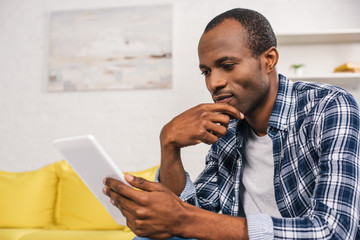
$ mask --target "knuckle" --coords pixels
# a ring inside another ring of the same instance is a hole
[[[204,120],[201,120],[200,124],[201,128],[199,128],[199,131],[205,132],[205,129],[203,128],[206,128],[208,124],[208,121],[203,119]]]
[[[144,221],[140,219],[135,219],[133,223],[134,223],[135,229],[140,232],[141,232],[144,226]]]
[[[143,218],[146,214],[146,210],[143,208],[139,208],[135,210],[134,211],[135,215],[139,218]]]
[[[139,198],[138,202],[143,205],[145,206],[149,205],[149,203],[151,200],[149,196],[147,195],[141,195]]]
[[[209,114],[209,112],[205,111],[204,111],[200,113],[200,117],[203,118],[208,118]]]
[[[140,198],[140,202],[141,201],[145,203],[149,201],[149,197],[146,193],[144,196],[143,194]]]
[[[140,185],[143,185],[145,183],[145,179],[141,178],[138,177],[137,180]]]
[[[226,129],[223,125],[220,129],[220,133],[221,135],[225,135],[227,131],[227,127]]]
[[[122,184],[116,184],[114,188],[115,191],[118,192],[122,192],[123,188]]]
[[[205,136],[207,131],[203,128],[200,128],[198,132],[199,137],[201,137]]]
[[[225,116],[224,114],[224,122],[226,122],[228,124],[229,123],[231,118],[230,117],[230,116],[226,114]]]

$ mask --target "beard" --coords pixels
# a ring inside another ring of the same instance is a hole
[[[255,87],[252,95],[246,98],[239,101],[239,105],[238,109],[246,116],[250,115],[252,113],[257,109],[264,104],[270,91],[270,86],[268,78],[269,77],[262,74],[262,70],[260,60],[258,62],[258,70],[257,75],[253,77],[257,79],[256,83],[258,83]]]

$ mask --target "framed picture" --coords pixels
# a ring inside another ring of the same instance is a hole
[[[172,88],[172,5],[156,5],[152,6],[125,7],[108,9],[53,12],[51,16],[50,27],[50,45],[48,91],[77,91],[123,89],[145,89]]]

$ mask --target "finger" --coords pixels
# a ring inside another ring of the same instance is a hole
[[[217,123],[227,128],[230,121],[230,117],[227,115],[221,113],[215,112],[217,113],[211,112],[204,112],[203,115],[206,119],[214,123]]]
[[[113,178],[107,177],[108,178],[104,178],[103,182],[105,186],[106,186],[112,190],[120,194],[124,191],[128,189],[129,190],[133,189],[134,188],[130,187],[121,181]],[[105,193],[110,193],[106,191],[105,190],[107,189],[104,189],[104,194]]]
[[[202,142],[209,145],[213,144],[217,142],[219,138],[216,136],[210,133],[205,137],[203,138]]]
[[[134,220],[132,219],[130,219],[126,218],[126,223],[129,228],[134,232],[136,229],[134,224]]]
[[[106,191],[106,193],[109,197],[111,192],[112,191],[122,196],[132,200],[137,201],[138,200],[137,195],[141,195],[141,191],[138,190],[128,186],[122,182],[118,180],[111,178],[106,178],[104,179],[104,183],[110,190],[111,191]]]
[[[133,188],[126,185],[120,181],[112,178],[107,178],[103,181],[105,181],[105,185],[115,192],[119,194],[136,202],[140,202],[143,203],[144,201],[144,197],[141,191],[138,190]],[[164,188],[163,187],[160,183],[151,182],[139,177],[136,177],[130,174],[125,174],[126,180],[134,187],[148,192],[151,191],[157,191]]]
[[[239,119],[243,119],[244,117],[243,113],[242,113],[234,107],[226,103],[213,103],[215,104],[210,104],[212,105],[211,107],[213,112],[220,112],[226,114],[228,114],[234,117]]]
[[[108,195],[110,198],[110,202],[115,206],[122,212],[125,217],[131,217],[136,216],[136,210],[138,207],[136,203],[134,201],[127,198],[111,190],[110,189]]]
[[[212,132],[206,129],[205,129],[201,131],[200,130],[199,136],[195,137],[201,140],[200,141],[206,144],[212,144],[218,141],[218,137]]]
[[[154,182],[152,182],[140,177],[137,177],[133,175],[127,173],[126,175],[125,173],[125,177],[128,182],[129,183],[134,187],[135,187],[144,191],[150,192],[153,191],[158,191],[163,189],[160,183]]]
[[[110,196],[110,200],[111,204],[118,208],[127,219],[136,219],[134,218],[142,219],[145,217],[144,213],[138,209],[141,209],[141,203],[134,202],[134,201],[123,196],[115,192],[110,189],[107,189],[106,195]]]
[[[206,127],[207,130],[212,134],[219,138],[220,137],[226,134],[227,130],[227,127],[224,126],[219,124],[213,123],[208,123]]]

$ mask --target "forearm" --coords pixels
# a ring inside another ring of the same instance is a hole
[[[161,136],[161,161],[159,181],[177,195],[179,196],[183,190],[185,186],[186,182],[186,177],[184,168],[181,159],[180,149],[167,141],[165,136]]]
[[[243,239],[248,239],[247,223],[245,218],[231,216],[215,213],[198,208],[191,205],[186,205],[186,209],[182,218],[182,222],[179,226],[179,231],[181,236],[187,238],[191,238],[211,240],[212,239],[216,240],[221,239],[234,239],[238,240]]]

